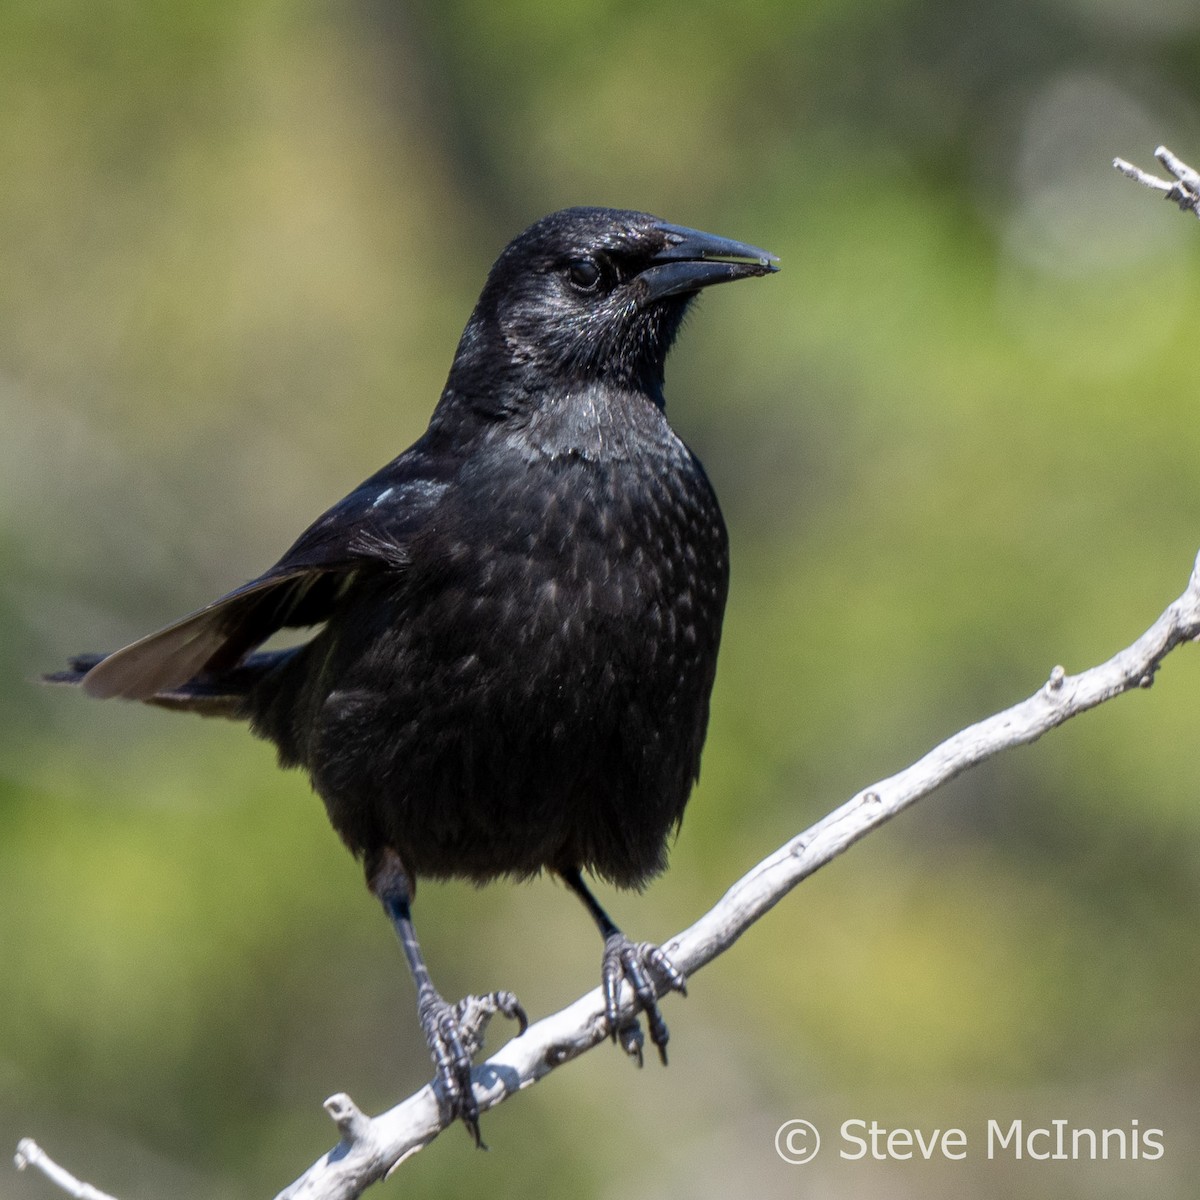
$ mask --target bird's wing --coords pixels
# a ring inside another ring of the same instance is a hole
[[[403,570],[408,563],[410,542],[449,485],[449,463],[431,464],[417,446],[370,478],[312,524],[269,571],[184,618],[101,659],[83,678],[82,688],[94,697],[146,700],[160,692],[181,685],[201,673],[230,669],[280,628],[321,624],[360,570]]]

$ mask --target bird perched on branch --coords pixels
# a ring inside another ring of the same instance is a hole
[[[666,423],[663,392],[665,358],[691,301],[705,286],[774,272],[774,257],[756,247],[673,225],[639,212],[577,207],[546,216],[517,237],[496,260],[462,337],[444,390],[423,437],[312,524],[275,566],[206,607],[112,654],[81,656],[49,681],[80,685],[87,694],[248,721],[253,733],[276,744],[282,765],[305,768],[337,832],[364,864],[367,881],[396,929],[416,985],[419,1015],[443,1104],[480,1139],[470,1072],[482,1021],[499,1011],[526,1026],[525,1013],[509,991],[447,1003],[431,982],[413,927],[412,906],[418,877],[488,879],[553,871],[583,900],[604,938],[601,973],[610,1032],[641,1061],[640,1011],[665,1063],[668,1032],[656,1002],[659,990],[684,990],[684,979],[659,947],[627,939],[592,895],[583,872],[625,887],[638,887],[664,867],[666,844],[698,775],[728,582],[727,536],[715,495],[698,460]],[[283,627],[319,627],[307,643],[283,650],[257,649]],[[621,983],[630,984],[635,1005],[622,1015]]]

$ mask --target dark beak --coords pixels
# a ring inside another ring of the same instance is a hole
[[[644,303],[650,303],[671,295],[696,292],[714,284],[773,273],[778,270],[776,256],[758,247],[684,227],[663,223],[657,227],[665,235],[666,245],[651,259],[654,264],[639,275],[646,288]]]

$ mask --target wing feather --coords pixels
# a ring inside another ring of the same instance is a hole
[[[234,666],[245,654],[287,623],[288,612],[304,601],[305,595],[318,581],[312,577],[331,573],[307,571],[291,576],[261,578],[194,613],[107,656],[89,670],[82,680],[82,688],[92,697],[146,700],[158,693],[181,685],[203,672]]]
[[[424,438],[316,520],[271,570],[201,609],[99,660],[82,678],[83,689],[93,697],[144,700],[184,684],[203,673],[214,674],[234,668],[251,652],[280,628],[317,625],[325,621],[360,571],[403,571],[409,563],[410,542],[443,496],[456,469],[454,456],[428,456]]]

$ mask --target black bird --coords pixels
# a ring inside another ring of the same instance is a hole
[[[81,685],[86,693],[248,721],[253,732],[277,745],[281,765],[303,767],[396,929],[417,988],[419,1019],[429,1045],[443,1102],[480,1139],[470,1074],[483,1020],[498,1011],[526,1025],[525,1013],[509,991],[448,1004],[431,983],[413,928],[411,908],[417,877],[487,879],[553,871],[582,899],[603,935],[602,980],[610,1032],[641,1062],[640,1009],[664,1063],[668,1036],[654,987],[684,991],[684,978],[658,947],[626,938],[587,889],[582,872],[636,888],[665,867],[666,846],[698,773],[728,582],[727,537],[706,473],[664,417],[664,364],[685,312],[700,288],[776,271],[773,257],[759,248],[669,224],[641,212],[575,207],[542,218],[514,240],[497,258],[464,333],[426,434],[311,525],[273,568],[203,609],[108,656],[81,656],[48,681]],[[277,629],[314,626],[320,629],[298,648],[257,651]],[[635,1015],[622,1021],[617,999],[624,979],[636,995]]]

